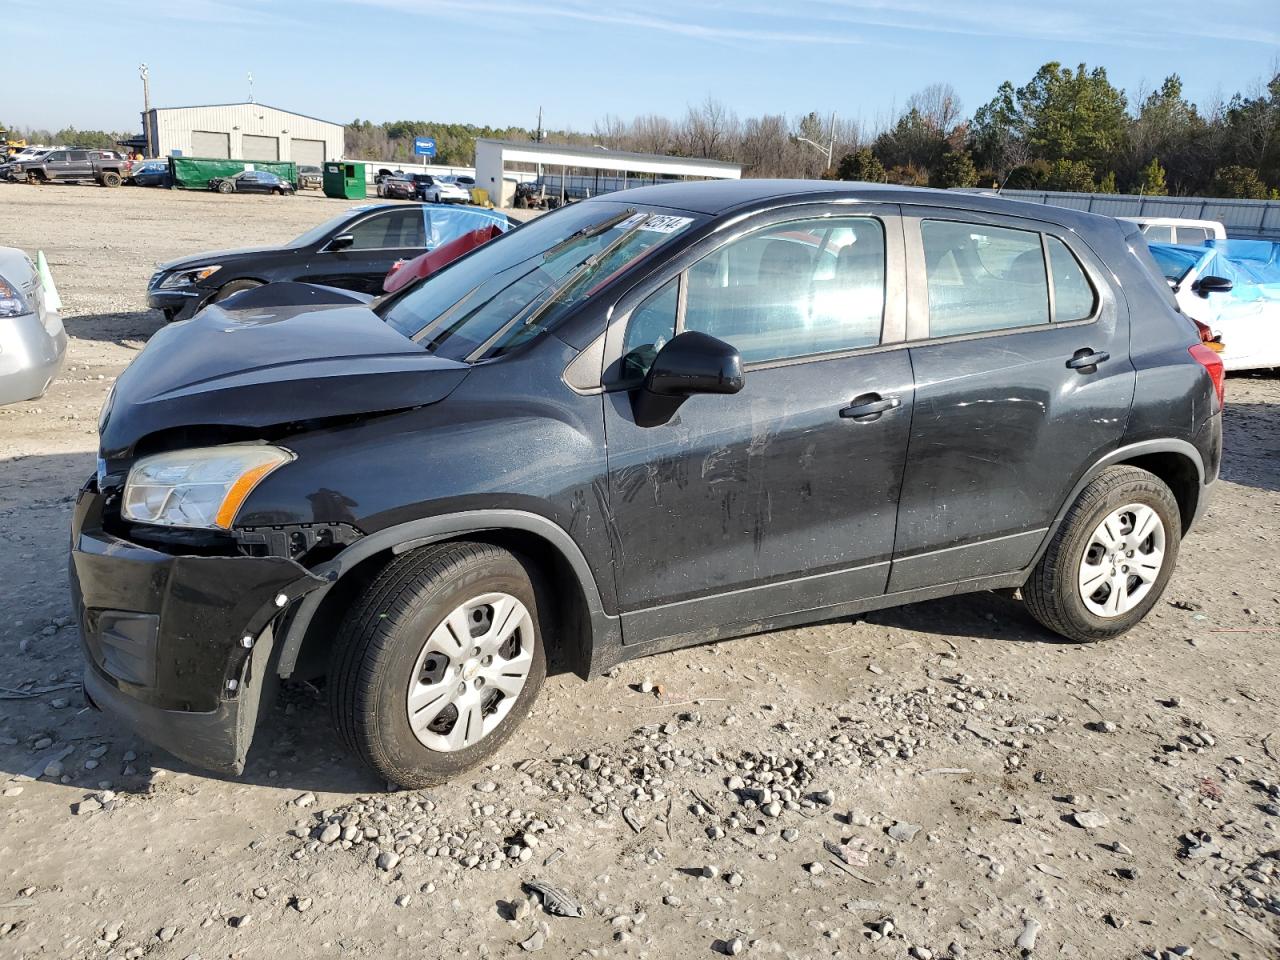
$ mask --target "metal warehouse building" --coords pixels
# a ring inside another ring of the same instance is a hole
[[[257,161],[292,161],[298,164],[320,165],[327,160],[341,159],[344,152],[344,126],[253,102],[165,108],[154,108],[147,112],[145,121],[151,156],[179,156]]]

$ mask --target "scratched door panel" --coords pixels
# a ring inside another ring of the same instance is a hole
[[[610,496],[616,523],[619,596],[628,643],[808,609],[881,594],[886,582],[911,415],[914,384],[905,348],[748,370],[742,392],[732,396],[691,396],[670,422],[653,428],[635,425],[629,392],[606,395]],[[898,398],[900,404],[871,422],[840,417],[854,397],[873,392]]]

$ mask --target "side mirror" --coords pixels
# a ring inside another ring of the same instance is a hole
[[[633,409],[638,425],[653,426],[669,421],[684,400],[695,394],[734,394],[742,389],[744,382],[741,357],[737,349],[725,342],[702,332],[688,331],[673,338],[657,353],[640,388],[633,398]]]
[[[1212,293],[1223,293],[1230,292],[1233,288],[1233,280],[1211,275],[1202,277],[1195,281],[1192,286],[1192,290],[1200,296],[1206,298]]]
[[[339,251],[351,247],[354,242],[354,236],[350,234],[343,234],[333,237],[326,246],[325,251],[330,252]]]

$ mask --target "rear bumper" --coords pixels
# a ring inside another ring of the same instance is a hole
[[[34,314],[28,314],[0,323],[0,405],[36,398],[43,394],[63,364],[67,345],[67,337],[60,318],[57,314],[48,314],[46,323]]]
[[[79,494],[73,517],[70,564],[71,592],[81,632],[85,692],[94,705],[156,745],[193,764],[224,773],[240,773],[251,743],[274,644],[274,624],[295,600],[325,583],[291,560],[269,557],[170,555],[123,539],[101,529],[104,499],[90,482]]]

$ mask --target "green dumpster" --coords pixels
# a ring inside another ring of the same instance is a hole
[[[330,161],[324,164],[323,177],[323,192],[327,197],[341,199],[363,199],[367,197],[366,180],[366,165],[361,162]]]

